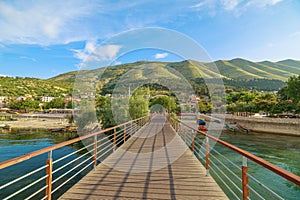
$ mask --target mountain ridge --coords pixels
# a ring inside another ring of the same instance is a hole
[[[107,68],[100,68],[93,70],[85,70],[80,72],[89,74],[94,71],[98,71],[102,69],[109,69],[123,71],[127,71],[127,69],[136,67],[143,64],[151,64],[164,65],[167,67],[172,67],[179,72],[189,77],[195,76],[196,71],[200,71],[208,77],[205,78],[211,78],[217,73],[209,69],[211,64],[215,64],[220,72],[222,78],[228,79],[230,80],[241,79],[245,80],[262,79],[287,81],[289,77],[300,74],[300,61],[296,60],[288,59],[276,62],[266,61],[255,62],[240,58],[236,58],[229,60],[219,60],[212,62],[207,63],[198,61],[189,60],[185,60],[177,62],[170,62],[148,61],[138,61],[136,62],[110,66]],[[76,75],[78,71],[71,71],[51,78],[46,80],[59,81],[68,81],[70,82],[75,81]],[[197,67],[196,67],[191,63],[197,63]]]

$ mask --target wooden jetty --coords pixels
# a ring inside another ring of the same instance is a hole
[[[227,197],[211,176],[206,176],[206,170],[171,127],[164,117],[159,116],[151,120],[151,122],[132,137],[123,145],[111,155],[94,170],[89,173],[59,198],[63,200],[72,199],[206,199],[229,199]]]

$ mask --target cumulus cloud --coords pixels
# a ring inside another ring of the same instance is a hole
[[[154,55],[155,59],[159,59],[166,58],[168,55],[168,53],[164,52],[166,53],[158,53]]]
[[[123,46],[117,45],[100,45],[94,40],[92,41],[87,41],[84,49],[80,50],[72,50],[75,52],[74,56],[78,59],[82,60],[81,61],[80,67],[84,67],[87,63],[92,62],[111,61],[112,61],[116,58],[117,54],[121,48]]]
[[[69,0],[62,1],[58,0],[51,1],[51,4],[47,1],[38,0],[36,1],[0,1],[0,25],[1,29],[0,34],[0,42],[16,44],[39,44],[46,45],[56,43],[63,43],[67,40],[71,40],[72,37],[75,37],[74,33],[75,33],[78,38],[77,27],[74,31],[76,21],[83,17],[87,17],[93,9],[93,4],[84,0],[79,0],[75,1]]]

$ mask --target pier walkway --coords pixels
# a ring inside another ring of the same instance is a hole
[[[192,153],[190,150],[172,128],[164,116],[157,116],[147,125],[138,132],[103,162],[65,193],[60,199],[228,199],[224,193],[210,175],[206,177],[206,170]]]

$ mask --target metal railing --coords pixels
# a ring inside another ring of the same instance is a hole
[[[87,173],[94,168],[119,147],[123,144],[134,134],[149,122],[150,116],[146,116],[135,120],[130,121],[114,127],[109,128],[54,145],[10,160],[5,161],[0,163],[0,174],[5,172],[8,168],[13,168],[24,173],[13,178],[0,186],[0,199],[45,199],[49,200],[62,188],[69,184],[69,188],[75,183],[74,179],[80,175],[84,175],[83,172]],[[34,166],[29,171],[24,169],[18,169],[24,162],[32,159],[38,159],[38,163],[42,163],[44,158],[47,161],[41,166]],[[64,148],[75,144],[80,147],[75,151],[71,151],[67,148]],[[80,143],[84,142],[85,146]],[[60,194],[55,196],[58,198]]]
[[[287,180],[292,184],[293,182],[298,188],[300,185],[300,177],[271,163],[268,162],[263,159],[237,147],[206,133],[207,132],[199,131],[188,124],[180,120],[172,118],[168,116],[168,120],[173,128],[195,155],[205,167],[207,176],[210,174],[221,183],[222,189],[226,189],[228,191],[227,195],[232,199],[283,199],[285,198],[278,194],[272,189],[260,181],[248,172],[249,168],[249,161],[253,161],[255,163]],[[216,148],[212,148],[209,144],[213,141],[225,150],[230,150],[237,154],[235,158],[239,157],[242,162],[240,167],[235,161],[227,157]],[[251,198],[249,197],[251,192]]]

